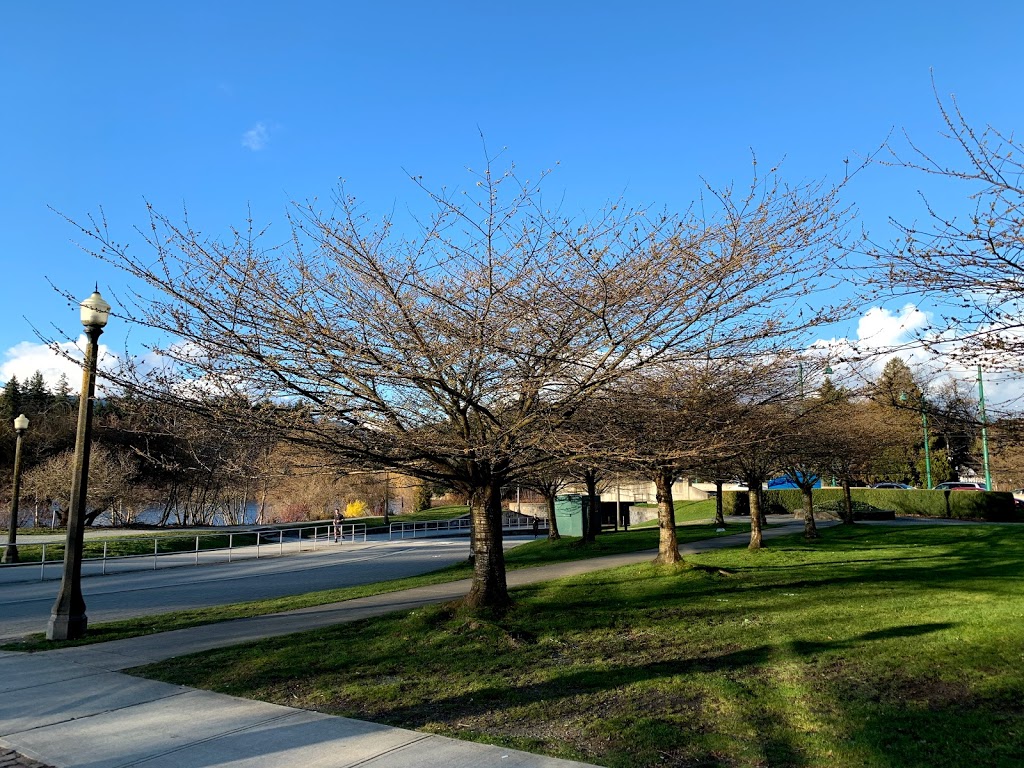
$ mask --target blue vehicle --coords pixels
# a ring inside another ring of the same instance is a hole
[[[795,489],[799,488],[793,477],[788,475],[784,475],[776,478],[770,479],[767,484],[768,490],[774,490]],[[822,486],[820,477],[815,477],[812,487],[819,490]]]

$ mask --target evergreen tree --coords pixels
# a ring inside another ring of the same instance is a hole
[[[52,397],[41,371],[36,370],[23,386],[22,395],[22,408],[30,418],[41,414],[49,407]]]
[[[72,398],[72,394],[66,373],[61,373],[55,386],[53,397],[57,403],[68,403]]]
[[[826,376],[818,391],[818,398],[822,405],[830,405],[849,401],[850,397],[850,392],[844,387],[836,387],[829,376]]]
[[[21,387],[16,377],[13,374],[0,394],[0,420],[7,422],[12,420],[19,415],[22,404],[22,400]]]
[[[904,405],[915,407],[921,402],[922,392],[915,380],[912,371],[905,361],[898,357],[892,357],[887,362],[874,388],[873,399],[883,404]]]

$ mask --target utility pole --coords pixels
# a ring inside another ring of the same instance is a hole
[[[987,428],[987,422],[981,365],[977,364],[977,378],[979,397],[979,412],[982,428],[982,440],[983,456],[986,490],[992,491],[992,484],[990,472],[988,443]]]

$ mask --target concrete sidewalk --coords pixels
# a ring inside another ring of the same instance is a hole
[[[391,593],[289,612],[94,645],[29,654],[0,651],[0,758],[5,748],[48,765],[105,768],[139,765],[180,768],[280,766],[365,766],[369,768],[416,768],[420,766],[501,766],[505,768],[569,768],[585,764],[197,690],[131,677],[120,670],[190,653],[337,624],[462,597],[470,589],[468,580]],[[508,572],[511,587],[651,560],[652,550]],[[680,547],[683,555],[746,543],[747,533]],[[785,526],[764,531],[767,539],[788,533],[801,524],[788,517]]]

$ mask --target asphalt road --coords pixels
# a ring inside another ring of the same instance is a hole
[[[89,621],[94,623],[192,608],[291,595],[331,588],[357,585],[420,574],[463,560],[469,555],[469,544],[466,538],[425,538],[352,544],[287,556],[195,567],[185,567],[86,577],[82,580]],[[59,587],[59,581],[0,583],[0,640],[20,637],[30,633],[44,631]],[[533,538],[506,536],[506,547]]]

